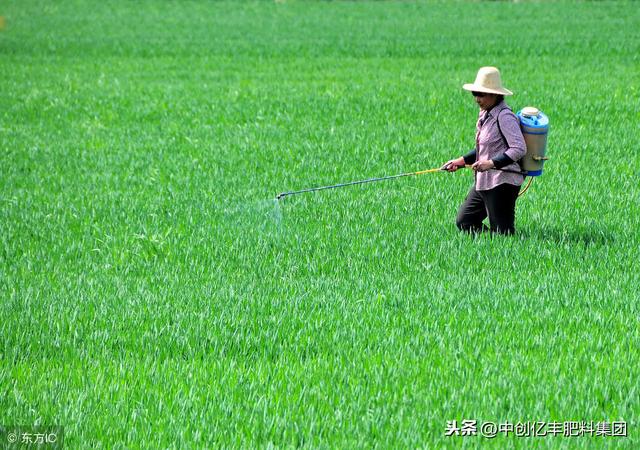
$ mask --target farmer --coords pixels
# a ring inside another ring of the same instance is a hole
[[[504,97],[513,93],[503,87],[499,70],[493,67],[482,67],[478,72],[474,84],[463,84],[463,89],[471,92],[480,109],[476,129],[476,144],[474,149],[465,155],[447,162],[441,168],[453,172],[469,164],[475,173],[475,181],[457,214],[456,223],[459,229],[466,232],[475,233],[486,231],[503,234],[514,234],[515,206],[520,187],[524,180],[523,176],[517,172],[522,171],[516,162],[526,154],[526,147],[517,116],[513,113],[504,101]],[[489,221],[489,229],[482,222],[488,215]]]

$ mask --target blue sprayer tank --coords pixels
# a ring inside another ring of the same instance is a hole
[[[522,169],[527,172],[527,176],[540,176],[542,172],[544,161],[548,159],[545,155],[548,131],[549,131],[549,118],[535,107],[526,107],[516,113],[520,123],[521,129],[524,137],[527,149],[527,153],[521,162]]]

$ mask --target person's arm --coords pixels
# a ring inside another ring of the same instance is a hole
[[[477,157],[477,152],[475,148],[474,148],[462,157],[465,165],[470,165],[474,163],[476,161]]]
[[[498,116],[500,129],[505,139],[508,148],[505,152],[491,159],[495,168],[499,169],[514,163],[526,155],[526,144],[524,140],[518,119],[513,112],[509,114],[503,114]]]
[[[506,152],[492,159],[493,165],[494,163],[494,168],[499,169],[507,166],[511,164],[515,161],[508,156]]]

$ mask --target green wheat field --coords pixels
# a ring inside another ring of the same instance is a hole
[[[640,448],[640,238],[639,234],[640,10],[637,3],[385,2],[25,1],[0,2],[0,40],[0,427],[63,426],[66,448],[544,448]],[[279,192],[438,167],[473,147],[478,108],[461,84],[473,81],[479,66],[500,67],[505,86],[516,94],[506,100],[515,111],[532,104],[547,114],[551,122],[545,171],[517,203],[516,237],[461,235],[455,225],[455,214],[474,178],[469,170],[433,174],[274,199]],[[500,432],[494,439],[479,435],[480,424],[528,421],[625,422],[626,436],[522,437]],[[478,420],[477,436],[445,435],[449,421]]]

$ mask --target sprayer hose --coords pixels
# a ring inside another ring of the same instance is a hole
[[[519,192],[518,197],[519,197],[526,193],[530,186],[531,186],[533,179],[533,177],[530,177],[528,182],[524,189],[523,190]]]

